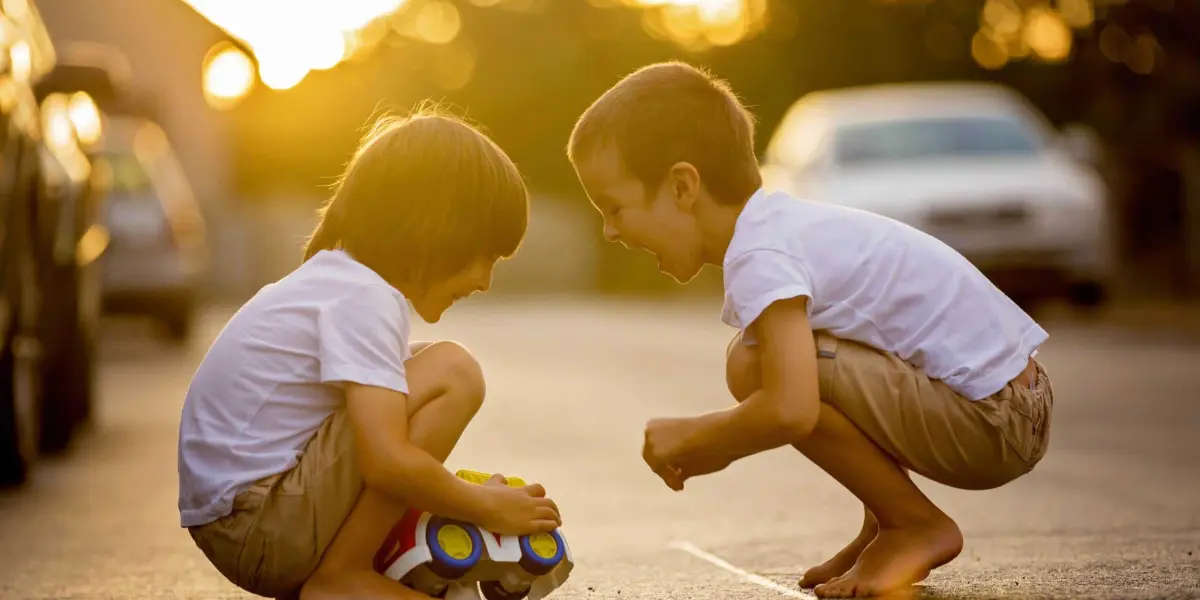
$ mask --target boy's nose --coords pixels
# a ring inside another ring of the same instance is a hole
[[[608,224],[607,222],[604,226],[603,233],[605,239],[609,242],[615,242],[619,240],[619,235],[615,228]]]

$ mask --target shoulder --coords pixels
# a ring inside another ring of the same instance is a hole
[[[373,283],[347,283],[344,287],[328,297],[328,306],[352,310],[358,308],[373,309],[377,311],[390,314],[395,313],[402,315],[407,313],[407,302],[405,298],[399,291],[387,284]]]
[[[804,241],[809,235],[808,230],[812,218],[810,202],[803,200],[782,192],[760,192],[749,200],[738,218],[733,236],[723,260],[727,285],[732,274],[736,280],[743,271],[756,271],[782,264],[789,264],[800,270],[804,270]]]
[[[734,235],[723,261],[725,297],[723,319],[727,324],[741,328],[749,327],[771,303],[784,299],[802,296],[811,298],[814,287],[809,267],[805,261],[804,242],[809,215],[810,203],[784,193],[760,193],[747,203],[738,219]]]
[[[401,292],[368,267],[341,250],[325,250],[315,255],[290,275],[287,293],[291,302],[312,305],[319,309],[373,309],[386,312],[401,310],[406,313],[407,301]]]
[[[357,321],[368,325],[372,324],[407,329],[409,320],[407,301],[400,292],[385,284],[365,283],[360,284],[348,283],[339,289],[328,294],[317,303],[321,316],[339,321]]]
[[[749,200],[738,218],[732,240],[724,258],[724,266],[728,268],[746,260],[748,256],[770,254],[790,255],[798,258],[810,207],[808,202],[782,192],[760,192]]]
[[[343,253],[335,251],[322,251],[303,264],[284,280],[276,284],[272,294],[275,311],[313,318],[322,337],[341,336],[343,331],[355,332],[359,335],[405,335],[409,328],[409,311],[407,301],[401,292],[393,287],[373,271]]]

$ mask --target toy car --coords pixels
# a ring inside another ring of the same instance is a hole
[[[389,578],[434,597],[446,598],[451,592],[456,600],[467,590],[470,597],[492,600],[541,600],[563,584],[574,566],[570,551],[560,529],[547,533],[519,536],[504,536],[490,532],[477,525],[410,509],[392,529],[375,557],[375,569]],[[456,476],[473,483],[482,484],[490,478],[489,474],[463,470]],[[518,478],[507,478],[509,487],[524,487],[525,483]]]

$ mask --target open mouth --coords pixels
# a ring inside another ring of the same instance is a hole
[[[637,246],[636,248],[652,255],[656,259],[658,269],[661,271],[663,270],[663,261],[662,257],[655,252],[649,249],[644,246]]]

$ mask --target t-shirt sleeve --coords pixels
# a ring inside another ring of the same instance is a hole
[[[811,311],[813,288],[811,278],[801,261],[787,253],[773,249],[752,249],[738,256],[725,266],[724,278],[725,288],[725,305],[722,316],[724,322],[743,331],[743,342],[749,345],[757,343],[749,328],[771,304],[780,300],[798,297],[810,298],[809,306]]]
[[[348,382],[385,388],[408,394],[405,363],[411,356],[408,344],[410,328],[406,306],[387,289],[370,287],[351,294],[323,308],[318,316],[319,354],[321,383],[338,384]]]

